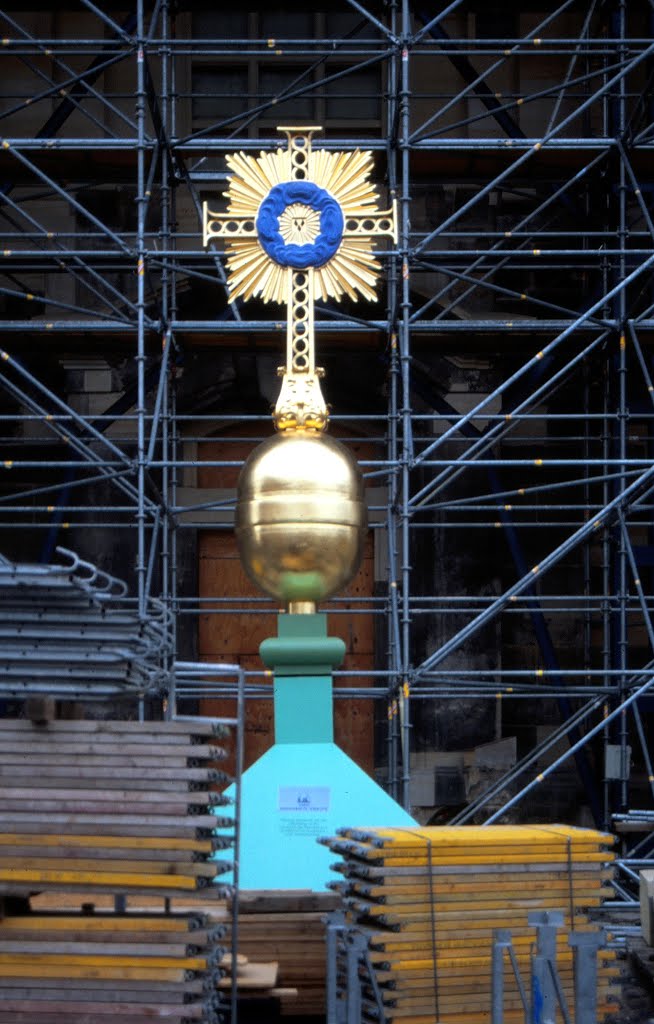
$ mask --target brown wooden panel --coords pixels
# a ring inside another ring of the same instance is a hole
[[[259,599],[265,596],[249,579],[241,566],[234,535],[220,531],[210,531],[203,534],[200,540],[199,583],[200,606],[199,631],[199,651],[203,660],[240,661],[240,654],[258,655],[259,644],[266,638],[276,633],[276,607],[271,600],[264,605],[248,602],[247,597]],[[225,609],[217,614],[203,611],[202,598],[231,598],[229,602],[219,606]],[[235,608],[248,610],[240,612],[229,610]]]
[[[239,654],[244,653],[257,654],[260,641],[271,635],[271,628],[264,628],[263,623],[255,621],[255,615],[250,623],[246,615],[223,614],[217,615],[201,614],[199,621],[199,644],[202,660],[230,663],[239,662]],[[261,635],[255,635],[255,627]]]
[[[346,643],[346,660],[342,668],[351,670],[356,667],[352,660],[353,655],[374,654],[374,630],[372,605],[368,603],[363,604],[360,600],[348,602],[347,598],[368,598],[372,596],[374,585],[374,561],[372,555],[372,542],[370,537],[367,544],[370,555],[365,557],[355,578],[342,595],[345,602],[334,605],[334,611],[329,615],[328,624],[329,634],[340,637]]]
[[[238,553],[235,538],[233,532],[226,530],[212,530],[210,531],[204,531],[201,536],[200,553],[200,559],[207,558],[238,558]]]
[[[199,443],[198,450],[198,460],[206,461],[243,462],[256,445],[266,436],[273,433],[272,422],[269,429],[262,429],[262,424],[247,424],[230,429],[228,438],[224,436],[208,439]],[[241,465],[235,466],[204,466],[198,468],[197,480],[199,488],[236,488]],[[257,432],[261,432],[261,440],[251,440],[256,437]]]
[[[334,732],[335,742],[361,767],[372,775],[374,768],[374,709],[372,700],[357,698],[349,699],[339,698],[334,700]],[[337,679],[337,686],[352,686],[370,685],[370,677],[366,677],[365,673],[373,668],[373,657],[359,655],[348,658],[349,666],[352,670],[361,669],[362,676]]]

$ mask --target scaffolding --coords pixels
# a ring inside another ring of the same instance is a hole
[[[154,595],[178,622],[178,656],[195,661],[188,639],[201,615],[272,613],[270,601],[233,594],[209,597],[188,583],[188,537],[231,528],[240,447],[270,432],[260,378],[279,356],[279,309],[227,301],[221,249],[201,246],[201,204],[226,188],[225,153],[278,147],[275,126],[303,116],[327,128],[319,147],[374,151],[380,183],[400,210],[399,245],[380,251],[387,284],[376,305],[318,305],[317,345],[335,385],[327,388],[341,436],[369,444],[363,465],[373,502],[371,522],[383,571],[374,594],[331,601],[327,611],[372,616],[386,651],[373,668],[339,675],[336,699],[371,698],[387,710],[388,786],[408,806],[412,750],[447,707],[479,708],[493,735],[521,735],[518,764],[456,813],[455,821],[498,821],[573,759],[594,822],[625,834],[619,893],[630,899],[639,864],[651,851],[647,823],[654,785],[648,742],[654,655],[653,277],[654,7],[645,0],[571,0],[549,5],[441,1],[427,13],[411,1],[286,5],[286,11],[214,12],[205,3],[138,2],[126,18],[114,4],[83,0],[70,12],[6,3],[0,15],[3,71],[0,122],[0,306],[3,463],[0,502],[0,548],[6,556],[48,561],[56,543],[121,556],[143,621]],[[223,474],[226,483],[187,494],[186,480],[199,470]],[[245,691],[249,701],[270,694],[260,672],[250,670]],[[351,395],[338,398],[339,375],[355,377]],[[244,365],[256,395],[242,394]],[[206,380],[209,354],[216,368],[213,381]],[[211,446],[223,429],[220,458]]]

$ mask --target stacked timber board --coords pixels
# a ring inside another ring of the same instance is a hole
[[[570,1011],[574,1007],[572,951],[567,942],[570,931],[595,931],[587,911],[611,895],[610,881],[613,837],[601,832],[557,826],[469,826],[414,829],[342,829],[337,838],[322,840],[343,859],[334,866],[346,879],[333,885],[341,894],[348,926],[365,934],[374,977],[363,980],[364,1018],[370,1021],[399,1021],[403,1024],[481,1024],[490,1020],[492,936],[495,929],[509,929],[523,981],[529,991],[530,960],[537,933],[527,922],[531,911],[562,910],[565,924],[557,936],[557,965]],[[598,1022],[616,1011],[612,979],[618,974],[611,950],[599,953],[598,992]],[[508,1024],[525,1021],[516,983],[507,964],[505,968],[504,1021]],[[381,994],[381,1006],[374,993],[375,982]]]
[[[281,1015],[325,1015],[325,984],[326,968],[325,923],[326,915],[337,907],[339,900],[334,894],[299,891],[250,890],[239,894],[238,932],[238,952],[253,961],[274,960],[279,965],[280,1009]]]
[[[215,878],[232,867],[228,857],[229,836],[215,837],[214,828],[232,826],[232,819],[217,817],[212,809],[226,800],[210,788],[223,777],[212,764],[226,755],[213,723],[52,721],[43,725],[0,719],[0,894],[40,894],[31,907],[49,898],[51,906],[83,900],[83,894],[93,894],[93,901],[78,911],[39,910],[0,918],[0,1024],[48,1024],[65,1020],[75,1024],[105,1024],[118,1015],[122,1024],[139,1024],[160,1019],[174,1022],[216,1021],[225,925],[213,926],[201,911],[156,913],[148,908],[153,899],[209,891],[214,899],[222,891]],[[121,905],[123,897],[131,908],[141,903],[147,908],[124,912],[94,911],[94,905]],[[213,860],[216,848],[225,849],[224,859]]]
[[[5,917],[0,924],[0,1024],[92,1024],[109,1024],[118,1018],[122,1024],[141,1024],[162,1019],[175,1024],[188,1021],[213,1021],[220,1004],[216,992],[216,964],[224,951],[217,944],[223,932],[209,929],[202,915],[158,915],[102,913],[84,914],[36,913]]]

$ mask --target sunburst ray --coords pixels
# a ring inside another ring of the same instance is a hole
[[[311,155],[308,180],[334,198],[340,209],[346,226],[349,219],[377,213],[378,193],[369,180],[373,167],[372,153],[368,151],[334,153],[324,150],[314,150]],[[228,215],[255,220],[262,203],[275,187],[289,182],[292,173],[289,150],[280,148],[274,151],[253,156],[242,152],[228,155],[226,159],[231,175],[225,195]],[[337,249],[327,262],[314,268],[315,293],[324,300],[341,297],[345,294],[356,300],[359,295],[371,300],[376,299],[374,288],[381,267],[373,255],[370,237],[347,237],[347,230]],[[284,304],[287,296],[285,269],[271,259],[256,236],[227,239],[226,246],[230,298],[259,296],[263,301]],[[301,246],[313,243],[320,231],[320,214],[307,207],[304,223],[299,211],[290,206],[279,217],[279,230],[286,243]]]

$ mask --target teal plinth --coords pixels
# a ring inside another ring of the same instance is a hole
[[[331,743],[333,738],[332,687],[332,670],[341,664],[345,655],[345,644],[339,638],[327,636],[327,615],[320,613],[306,615],[288,614],[278,616],[278,636],[262,641],[260,652],[265,665],[274,670],[274,708],[275,742],[285,744]]]
[[[241,810],[239,881],[240,889],[309,889],[324,892],[330,879],[338,877],[329,870],[334,856],[317,842],[318,838],[334,835],[340,826],[414,826],[413,818],[333,742],[332,683],[331,671],[341,662],[346,649],[340,639],[327,636],[325,614],[279,616],[278,637],[264,641],[260,651],[265,664],[274,670],[275,745],[242,775]]]
[[[317,842],[318,837],[333,836],[340,826],[415,826],[414,819],[393,800],[353,761],[333,743],[282,744],[277,742],[243,775],[241,806],[241,845],[239,885],[243,889],[307,889],[324,892],[329,880],[339,877],[329,869],[335,856]]]
[[[312,677],[294,676],[274,677],[275,742],[279,744],[300,744],[329,743],[333,742],[332,697],[332,676],[316,676]]]
[[[288,614],[278,616],[278,636],[264,640],[260,646],[260,654],[265,665],[274,670],[276,676],[311,676],[330,675],[333,669],[341,665],[345,655],[345,644],[341,639],[327,636],[327,617],[323,612],[313,614]]]

